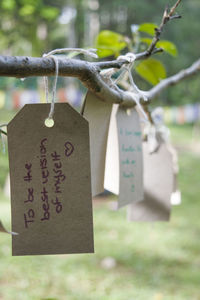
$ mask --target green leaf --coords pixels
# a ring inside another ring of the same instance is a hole
[[[146,43],[148,46],[152,43],[152,39],[150,38],[140,38],[140,42],[142,43]]]
[[[57,19],[55,18],[59,15],[59,11],[56,7],[46,6],[43,8],[42,9],[40,13],[42,17],[48,20],[52,20]]]
[[[107,30],[102,30],[97,37],[95,42],[95,46],[97,49],[98,50],[97,53],[100,58],[112,55],[118,56],[119,55],[121,50],[126,47],[127,44],[126,44],[124,36],[115,32]]]
[[[97,54],[99,58],[102,58],[114,55],[115,56],[117,57],[119,52],[116,52],[114,48],[108,47],[99,47],[101,46],[95,48],[97,48]]]
[[[14,0],[3,0],[1,4],[2,8],[6,10],[10,10],[11,11],[15,8],[16,4]]]
[[[175,44],[169,41],[165,40],[160,40],[157,44],[156,46],[159,48],[164,48],[162,49],[168,53],[173,56],[177,56],[178,52]]]
[[[153,85],[155,85],[160,82],[160,80],[166,78],[166,71],[164,65],[159,61],[155,59],[151,58],[147,60],[145,60],[143,61],[138,64],[136,68],[136,71],[140,76]]]
[[[144,23],[140,25],[138,30],[141,32],[144,32],[150,35],[154,36],[155,32],[155,28],[159,27],[155,24],[153,23]]]
[[[163,50],[173,56],[177,56],[178,52],[178,51],[175,44],[169,41],[165,40],[160,40],[156,45],[157,48],[163,48]],[[149,46],[151,44],[152,40],[151,38],[140,38],[140,42],[145,43]]]
[[[19,14],[22,16],[28,16],[33,14],[35,10],[35,7],[32,5],[29,4],[25,5],[20,9]]]

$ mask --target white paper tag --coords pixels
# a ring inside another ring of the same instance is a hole
[[[127,110],[121,107],[114,106],[113,109],[110,126],[108,142],[108,146],[106,160],[106,168],[105,183],[104,185],[106,189],[119,195],[119,199],[118,206],[119,208],[131,203],[143,200],[143,173],[142,150],[142,144],[140,123],[138,114],[134,108]]]
[[[90,146],[91,168],[92,190],[92,196],[98,195],[104,191],[104,182],[105,164],[106,148],[107,144],[108,132],[110,117],[112,109],[112,103],[105,102],[101,101],[98,97],[90,92],[88,92],[86,96],[85,104],[83,113],[85,118],[89,121],[90,139]]]
[[[105,172],[104,185],[105,189],[117,195],[119,194],[119,156],[118,141],[117,132],[116,115],[118,108],[118,104],[113,104],[113,106],[110,120],[110,124],[109,128],[107,146],[106,157]]]

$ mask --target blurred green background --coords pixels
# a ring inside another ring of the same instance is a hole
[[[182,194],[182,205],[173,208],[170,223],[145,224],[131,223],[126,220],[126,210],[113,211],[113,204],[115,197],[105,197],[94,199],[94,214],[95,254],[23,257],[11,257],[11,236],[0,232],[0,299],[5,300],[39,300],[46,299],[71,300],[200,300],[200,220],[199,216],[200,148],[200,127],[195,124],[186,124],[181,126],[175,125],[170,125],[172,142],[178,150],[180,167],[179,184]],[[59,0],[55,1],[47,0],[0,0],[0,47],[2,55],[27,55],[40,56],[44,53],[56,48],[71,47],[94,47],[95,39],[100,30],[109,29],[131,37],[131,25],[149,22],[159,23],[166,4],[172,5],[176,1],[154,0],[139,0],[129,1],[115,0],[111,1],[99,0]],[[166,54],[157,55],[165,65],[168,75],[172,75],[181,69],[187,67],[199,57],[200,35],[199,22],[200,4],[199,0],[191,0],[182,2],[177,11],[183,18],[172,22],[167,25],[162,37],[175,43],[179,53],[177,57],[172,57]],[[198,75],[178,85],[163,92],[153,105],[177,105],[199,102],[200,87]],[[10,224],[10,201],[4,192],[8,169],[7,149],[4,155],[0,140],[0,218],[8,229]],[[0,78],[0,89],[6,92],[6,101],[13,102],[9,92],[14,90],[27,89],[37,90],[41,83],[35,77],[23,81],[11,78]],[[10,107],[2,108],[0,110],[0,123],[9,122],[16,112]],[[152,87],[135,75],[139,87],[148,89]],[[71,79],[59,79],[58,88],[68,84]]]

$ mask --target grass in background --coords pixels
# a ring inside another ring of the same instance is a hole
[[[180,156],[179,160],[180,166],[179,183],[182,193],[182,206],[173,207],[170,223],[131,223],[126,221],[126,209],[114,211],[110,209],[110,202],[106,201],[94,206],[94,212],[95,254],[15,257],[11,257],[11,239],[9,235],[0,234],[0,299],[5,300],[19,299],[24,300],[52,299],[67,300],[200,300],[200,220],[199,216],[200,198],[199,194],[200,186],[200,154],[180,150]],[[177,127],[172,125],[172,139],[177,145],[190,143],[192,126]],[[10,213],[9,203],[1,191],[0,216],[8,226]],[[0,173],[4,172],[7,167],[7,159],[0,157]]]

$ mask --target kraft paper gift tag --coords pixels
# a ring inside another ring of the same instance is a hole
[[[90,137],[91,168],[92,188],[92,195],[94,196],[99,194],[104,191],[104,183],[105,161],[108,132],[110,117],[112,109],[112,103],[104,102],[91,92],[87,92],[83,113],[84,117],[89,121]]]
[[[68,253],[89,253],[94,251],[93,242],[93,228],[92,211],[90,166],[89,143],[89,129],[88,122],[67,103],[56,103],[54,113],[54,126],[50,128],[45,126],[44,122],[48,115],[50,108],[50,104],[27,104],[23,108],[8,125],[8,144],[10,171],[11,191],[12,230],[19,234],[16,236],[12,236],[12,245],[13,255],[65,254]]]
[[[143,168],[142,145],[140,122],[137,111],[133,108],[128,110],[122,107],[115,106],[114,104],[111,119],[109,133],[107,154],[106,157],[106,166],[105,181],[104,185],[107,190],[119,195],[118,208],[122,207],[133,202],[142,201],[143,199]]]
[[[161,221],[168,221],[170,216],[171,204],[170,200],[173,189],[173,169],[172,156],[168,149],[166,144],[164,143],[161,144],[156,152],[150,153],[149,152],[148,144],[144,141],[143,146],[144,168],[144,201],[132,204],[128,208],[128,221],[142,221],[146,222]]]

